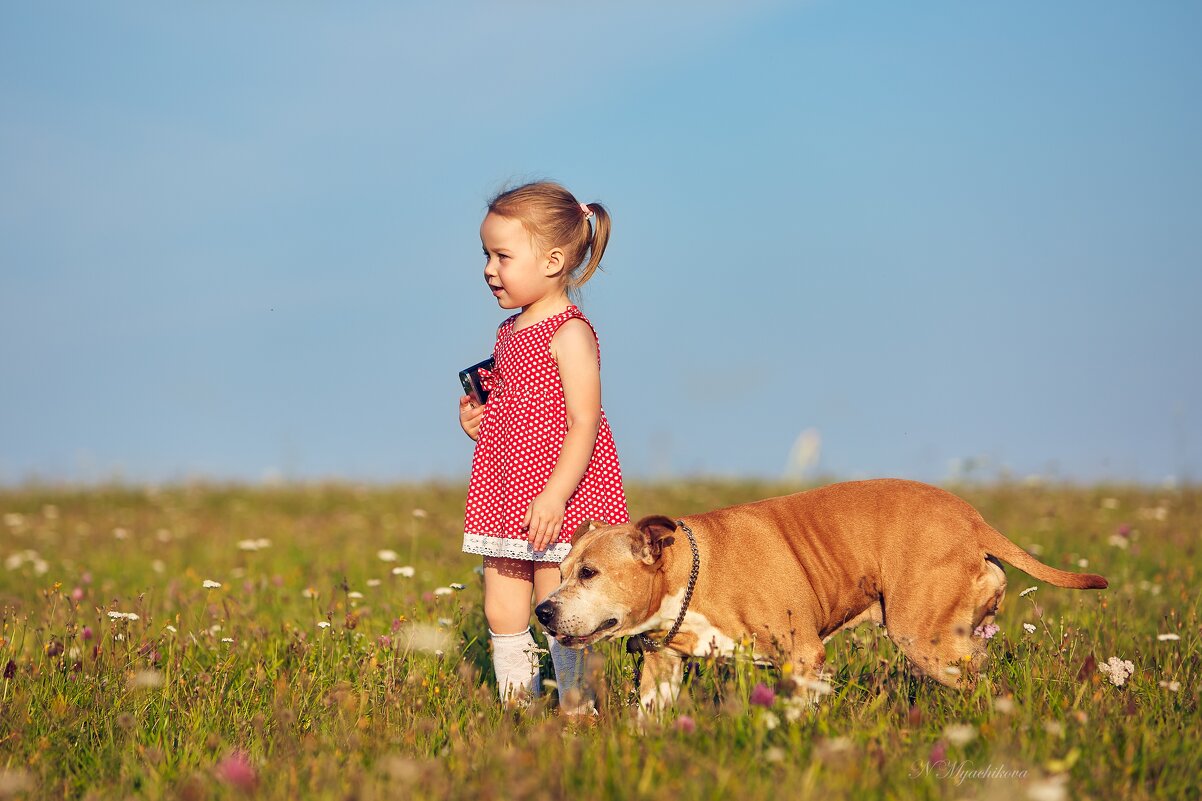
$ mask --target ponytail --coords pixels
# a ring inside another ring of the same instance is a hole
[[[571,285],[572,289],[578,289],[589,280],[599,267],[610,236],[611,222],[609,214],[601,203],[580,204],[591,213],[585,219],[585,226],[589,225],[589,217],[593,220],[588,240],[588,261],[571,277]]]

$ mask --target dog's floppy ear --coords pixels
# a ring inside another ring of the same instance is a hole
[[[586,533],[597,528],[608,527],[608,522],[597,520],[584,520],[577,528],[572,535],[570,543],[574,546],[580,537]]]
[[[632,549],[636,558],[651,566],[660,559],[663,549],[671,545],[674,541],[672,534],[677,528],[676,523],[670,518],[660,515],[645,517],[637,522],[635,526],[642,535],[636,538]]]

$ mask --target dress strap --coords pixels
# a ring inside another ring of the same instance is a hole
[[[571,319],[580,319],[588,325],[596,338],[596,333],[591,323],[578,307],[571,305],[564,311],[553,317],[548,319],[547,332],[548,339],[565,323]]]
[[[595,329],[592,324],[579,308],[572,304],[564,311],[552,318],[549,318],[550,323],[546,326],[548,330],[544,334],[548,348],[552,338],[557,330],[566,322],[571,319],[580,319],[589,327],[593,334],[594,339],[597,344],[598,360],[598,364],[600,364],[600,351],[599,340]]]

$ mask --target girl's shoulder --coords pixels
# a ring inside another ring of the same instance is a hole
[[[563,315],[551,337],[549,345],[553,355],[557,360],[565,354],[574,354],[579,357],[599,358],[599,339],[593,325],[579,309],[572,305]]]

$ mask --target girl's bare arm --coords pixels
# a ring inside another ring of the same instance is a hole
[[[564,393],[568,426],[560,456],[543,491],[533,500],[525,516],[524,525],[528,526],[528,538],[535,550],[543,550],[560,531],[567,501],[578,485],[587,468],[595,446],[601,418],[601,392],[596,340],[590,326],[582,320],[570,319],[561,326],[552,339],[551,350],[557,362]]]

